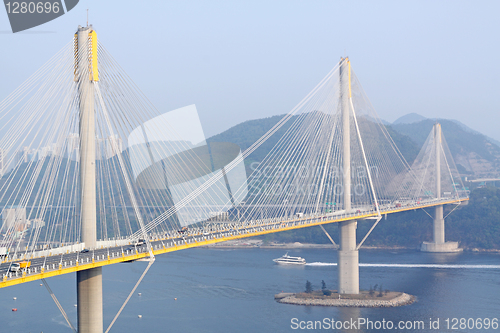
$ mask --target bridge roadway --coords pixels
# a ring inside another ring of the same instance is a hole
[[[376,210],[372,207],[369,209],[355,208],[349,213],[336,212],[319,215],[305,215],[300,217],[294,216],[285,220],[265,219],[245,222],[223,223],[218,227],[214,227],[210,230],[190,230],[184,233],[175,232],[167,234],[160,238],[152,239],[151,243],[154,255],[213,244],[226,241],[319,225],[339,222],[348,220],[373,218],[377,216]],[[78,271],[123,262],[129,262],[150,257],[146,244],[135,246],[132,241],[130,245],[119,246],[97,249],[87,252],[76,252],[32,258],[19,258],[21,254],[13,260],[9,258],[0,264],[0,273],[2,277],[0,284],[1,288]],[[380,211],[382,215],[446,204],[459,204],[462,200],[467,202],[468,198],[444,198],[440,200],[434,199],[429,200],[401,202],[396,204],[380,205]],[[31,260],[31,267],[23,271],[11,272],[10,268],[12,263],[24,260]]]

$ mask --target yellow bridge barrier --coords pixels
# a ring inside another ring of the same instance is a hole
[[[271,225],[275,228],[249,232],[242,234],[227,236],[199,241],[195,239],[193,243],[187,243],[180,245],[173,242],[172,246],[166,248],[162,241],[162,246],[157,249],[153,249],[153,254],[157,255],[191,248],[200,247],[232,240],[236,240],[256,236],[285,231],[298,229],[326,224],[335,223],[354,219],[358,220],[377,216],[377,212],[372,212],[353,216],[348,216],[340,218],[336,217],[332,217],[332,219],[324,219],[316,217],[307,217],[298,219],[294,219],[253,226],[248,226],[238,230],[242,231]],[[99,260],[95,261],[93,256],[91,263],[80,263],[76,261],[74,266],[62,267],[61,263],[58,264],[58,269],[50,270],[41,267],[40,272],[28,274],[24,270],[21,276],[8,278],[6,274],[0,283],[0,288],[7,287],[24,283],[84,270],[113,264],[133,261],[150,257],[147,251],[141,253],[134,251],[135,253],[128,255],[119,250],[123,255],[111,258],[107,253],[107,259]],[[425,208],[446,204],[454,204],[469,200],[467,198],[454,200],[435,202],[411,207],[399,207],[381,212],[382,215]],[[302,221],[304,223],[290,226],[285,225],[296,221]],[[157,241],[169,240],[173,238],[164,238]],[[315,222],[307,222],[315,220]]]

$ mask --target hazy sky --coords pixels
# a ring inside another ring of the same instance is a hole
[[[67,43],[71,41],[78,25],[86,24],[86,9],[90,8],[90,19],[101,41],[158,109],[167,111],[195,103],[207,136],[215,134],[245,120],[287,113],[322,79],[345,53],[350,57],[352,66],[380,117],[391,122],[405,114],[415,112],[427,117],[452,118],[500,141],[499,119],[500,103],[500,1],[291,1],[234,1],[110,1],[81,0],[74,9],[60,18],[22,33],[12,34],[5,10],[0,9],[0,100],[2,100]]]

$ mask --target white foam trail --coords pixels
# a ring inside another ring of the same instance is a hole
[[[306,266],[337,266],[337,263],[328,263],[318,262],[314,262],[312,263],[306,263]]]
[[[388,264],[366,263],[360,263],[359,266],[364,267],[382,267],[405,268],[433,268],[456,269],[500,269],[500,265],[479,265],[457,264]],[[307,263],[306,266],[337,266],[337,263],[312,262],[314,263]]]

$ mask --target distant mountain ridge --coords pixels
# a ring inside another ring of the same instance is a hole
[[[392,124],[393,125],[406,124],[411,124],[430,119],[416,113],[411,113],[406,115],[405,115],[395,120]],[[494,145],[500,146],[500,141],[487,136],[471,128],[459,121],[454,119],[450,119],[450,121],[454,122],[459,125],[462,129],[468,132],[485,136],[490,142],[496,144]],[[386,123],[383,124],[387,125]],[[436,118],[433,119],[436,120]]]
[[[284,115],[280,115],[271,117],[246,121],[236,125],[223,132],[208,138],[206,142],[230,142],[239,145],[242,151],[249,147],[284,117]],[[294,116],[244,161],[247,166],[254,162],[259,162],[263,160],[268,153],[275,145],[281,137],[288,129],[298,116]],[[407,161],[413,161],[416,157],[420,149],[412,140],[411,138],[394,130],[385,121],[385,125],[391,137],[396,144]]]
[[[470,128],[458,121],[445,119],[429,119],[414,113],[401,117],[392,124],[385,125],[394,141],[407,161],[411,165],[419,152],[436,121],[441,123],[445,137],[458,169],[462,175],[477,178],[500,177],[500,143],[498,144],[492,139]],[[223,132],[206,139],[210,142],[231,142],[239,145],[242,151],[249,147],[279,121],[284,115],[246,121],[234,126]],[[252,162],[261,162],[297,117],[295,116],[276,133],[254,152],[245,162],[248,167]]]
[[[492,138],[481,133],[477,131],[472,129],[466,125],[461,122],[457,120],[451,120],[460,126],[466,131],[470,132],[474,134],[477,134],[485,136],[490,142],[498,146],[500,146],[500,141]]]
[[[395,120],[392,124],[409,124],[418,122],[428,119],[416,113],[411,113],[406,115],[405,115]]]

